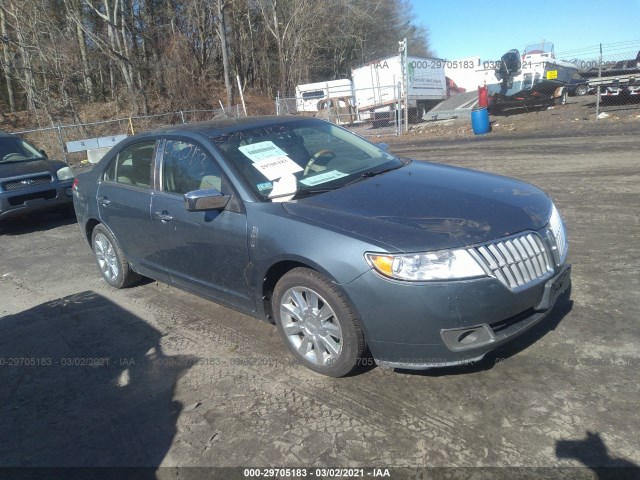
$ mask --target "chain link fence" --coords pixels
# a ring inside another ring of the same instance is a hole
[[[16,134],[45,151],[52,158],[64,159],[68,164],[76,164],[88,158],[86,152],[68,153],[66,147],[67,142],[76,141],[92,138],[134,134],[169,126],[228,117],[244,116],[244,112],[241,106],[232,106],[234,107],[205,110],[189,110],[142,116],[133,116],[111,120],[65,125],[60,125],[44,128],[15,131],[10,133]]]
[[[330,82],[326,82],[326,87],[321,86],[314,90],[299,92],[289,92],[283,95],[278,94],[275,101],[276,115],[297,115],[320,118],[344,127],[362,136],[369,137],[376,137],[401,134],[404,120],[404,106],[401,96],[397,93],[401,90],[399,85],[378,86],[374,89],[352,90],[350,86],[337,89],[331,87]],[[371,97],[368,105],[364,107],[356,107],[353,99],[358,97],[359,92]]]
[[[401,84],[378,86],[360,91],[353,91],[350,81],[346,80],[338,89],[330,87],[333,82],[322,83],[314,90],[279,94],[275,100],[275,111],[277,115],[296,115],[321,118],[342,126],[362,136],[371,138],[402,134],[407,122],[420,121],[426,110],[423,105],[414,106],[406,112]],[[576,66],[577,70],[572,79],[565,87],[568,96],[576,98],[588,116],[594,115],[598,120],[631,115],[636,116],[640,110],[640,42],[635,41],[586,48],[557,54],[557,58],[568,60]],[[79,124],[59,125],[43,128],[13,131],[40,148],[45,149],[52,158],[64,159],[67,163],[76,164],[87,158],[86,152],[69,153],[65,150],[67,142],[92,138],[134,134],[167,126],[226,117],[244,116],[244,110],[239,104],[229,108],[198,110],[186,110],[153,115],[125,117],[117,119]],[[360,100],[357,107],[355,98],[368,100],[363,104]],[[42,119],[35,118],[34,123],[40,123]]]
[[[599,52],[583,54],[579,57],[570,61],[579,68],[572,80],[567,86],[568,96],[584,97],[586,107],[593,110],[596,119],[603,119],[627,111],[640,110],[640,42],[621,42],[621,44],[613,44],[599,48]]]

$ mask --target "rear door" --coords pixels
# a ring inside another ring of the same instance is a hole
[[[159,158],[159,190],[153,193],[151,203],[151,230],[157,246],[158,261],[166,270],[172,282],[214,299],[249,310],[255,311],[255,302],[249,292],[245,274],[249,261],[246,215],[239,200],[212,155],[200,144],[190,139],[167,138]],[[236,197],[224,211],[189,212],[185,207],[184,193],[212,187]]]
[[[147,269],[153,271],[152,276],[160,280],[168,280],[163,269],[158,268],[154,260],[155,245],[150,236],[151,218],[150,214],[152,185],[152,174],[157,143],[156,139],[150,139],[127,146],[112,160],[99,183],[97,193],[97,201],[101,221],[112,231],[130,263],[136,270]]]

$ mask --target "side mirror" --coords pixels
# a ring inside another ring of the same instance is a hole
[[[46,158],[48,157],[46,151],[44,149],[40,149],[39,151],[42,155],[42,156]]]
[[[189,192],[184,195],[185,207],[188,211],[197,211],[220,210],[224,209],[232,196],[222,194],[220,191],[214,188],[199,190]]]
[[[389,144],[385,143],[380,143],[376,144],[377,147],[386,152],[390,151],[389,150]]]

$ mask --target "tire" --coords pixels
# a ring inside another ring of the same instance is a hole
[[[588,87],[585,85],[581,85],[583,84],[579,85],[575,88],[575,95],[578,96],[585,96],[588,92]]]
[[[305,268],[295,268],[283,276],[276,285],[272,299],[272,307],[277,328],[284,342],[299,362],[315,372],[332,377],[340,377],[348,374],[356,367],[363,357],[366,349],[363,332],[359,326],[353,309],[343,294],[323,275],[313,270]]]
[[[92,249],[99,269],[104,280],[113,287],[119,289],[123,288],[138,280],[141,277],[132,270],[116,240],[110,232],[103,225],[99,224],[93,229],[92,236]]]

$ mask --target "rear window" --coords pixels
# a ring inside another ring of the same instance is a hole
[[[324,97],[324,92],[321,90],[317,90],[315,91],[303,92],[302,95],[303,100],[308,100],[319,99]]]

